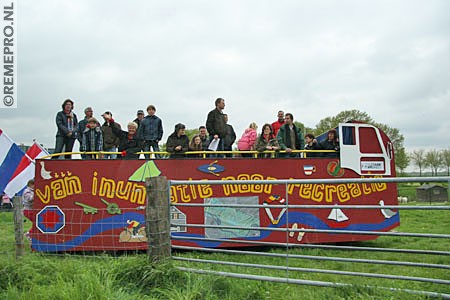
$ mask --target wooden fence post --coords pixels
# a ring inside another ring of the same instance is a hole
[[[147,192],[146,215],[146,232],[148,239],[148,248],[147,252],[149,260],[153,263],[158,263],[170,257],[171,252],[170,229],[170,217],[169,210],[170,202],[167,177],[162,176],[156,177],[146,178],[145,183]]]
[[[22,201],[21,197],[16,196],[13,202],[14,208],[13,206],[14,214],[14,220],[15,242],[15,251],[16,259],[18,259],[22,256],[24,255],[24,239],[23,224],[23,220],[22,207],[23,209]]]

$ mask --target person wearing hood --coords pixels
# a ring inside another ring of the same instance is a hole
[[[58,112],[56,116],[57,133],[56,136],[55,150],[54,153],[58,153],[65,152],[72,152],[73,147],[78,133],[77,126],[78,128],[78,122],[77,117],[75,113],[73,113],[74,103],[71,99],[65,99],[62,105],[62,111]],[[71,159],[71,154],[65,155],[65,159]],[[60,156],[53,156],[52,159],[58,159]]]
[[[186,156],[185,154],[189,149],[189,139],[185,134],[185,125],[180,123],[178,123],[175,127],[175,129],[173,133],[169,136],[166,145],[166,149],[170,154],[170,158],[182,158]]]

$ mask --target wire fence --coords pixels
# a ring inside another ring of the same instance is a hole
[[[171,248],[180,251],[195,251],[195,255],[187,256],[185,252],[175,252],[172,259],[182,263],[181,270],[197,273],[255,280],[326,287],[361,286],[407,292],[424,296],[450,299],[450,233],[449,229],[450,207],[447,203],[435,203],[428,205],[414,205],[387,205],[382,208],[378,205],[340,205],[340,209],[353,210],[377,210],[384,209],[399,213],[402,211],[414,213],[410,218],[405,217],[406,225],[401,226],[401,230],[384,232],[369,230],[327,229],[301,228],[287,224],[283,227],[274,228],[251,226],[229,225],[186,224],[187,227],[221,230],[235,230],[280,231],[285,233],[286,239],[277,243],[240,239],[227,239],[223,238],[172,236],[172,240],[185,241],[232,243],[244,246],[259,246],[253,250],[237,248],[221,249],[175,245]],[[388,178],[294,180],[229,182],[225,184],[286,184],[286,191],[289,184],[307,184],[362,182],[368,183],[387,182],[449,182],[449,177],[432,178]],[[363,242],[328,244],[308,244],[292,242],[292,237],[302,237],[306,234],[347,234],[353,236],[378,236],[378,240]],[[206,210],[210,207],[225,207],[229,209],[252,208],[262,209],[271,208],[281,208],[277,205],[264,205],[171,203],[177,207],[202,207]],[[290,205],[288,192],[284,207],[287,215],[292,209],[332,209],[335,205]],[[440,228],[434,228],[432,233],[418,227],[425,232],[412,232],[417,228],[412,225],[408,228],[409,221],[416,221],[415,217],[425,224],[434,223]],[[171,181],[172,186],[180,185],[205,184],[200,181]],[[208,181],[208,184],[224,184],[224,181]],[[440,220],[433,220],[437,211]]]
[[[300,228],[292,224],[276,227],[252,226],[237,224],[208,224],[204,222],[187,222],[181,225],[211,233],[219,231],[229,232],[244,231],[248,233],[281,232],[286,238],[282,240],[268,241],[236,238],[211,234],[196,236],[185,236],[169,232],[171,228],[179,228],[180,224],[174,220],[170,223],[171,208],[198,207],[203,210],[224,208],[237,211],[241,209],[253,209],[257,211],[274,208],[279,210],[281,205],[231,204],[216,204],[206,201],[202,203],[169,203],[171,187],[206,184],[204,181],[162,181],[153,186],[147,181],[148,197],[146,205],[128,213],[141,213],[145,210],[145,228],[140,228],[137,232],[125,227],[119,237],[115,234],[104,234],[105,244],[111,245],[111,239],[115,240],[110,248],[100,247],[101,240],[83,245],[82,251],[71,253],[77,256],[95,256],[99,253],[117,253],[134,245],[136,253],[146,250],[154,258],[170,256],[179,270],[195,273],[264,281],[325,287],[364,286],[405,292],[431,297],[450,299],[450,207],[447,202],[443,203],[388,205],[340,205],[340,209],[359,210],[389,210],[402,214],[402,224],[400,228],[385,232],[368,230]],[[32,223],[22,215],[20,198],[15,197],[12,208],[4,207],[0,210],[0,255],[11,256],[31,255],[41,250],[31,247],[32,242],[27,233]],[[211,185],[282,184],[287,191],[289,184],[358,183],[450,182],[450,177],[421,177],[417,178],[383,178],[283,180],[251,180],[231,181],[211,180],[207,183]],[[357,237],[366,236],[368,241],[324,244],[302,243],[304,235],[330,235],[343,234]],[[80,222],[72,224],[65,224],[68,233],[50,235],[49,240],[73,240],[83,222],[88,222],[92,215],[82,206],[78,209],[66,210],[65,213],[82,215]],[[333,209],[335,205],[289,205],[289,195],[286,191],[286,201],[282,206],[287,216],[292,210]],[[199,247],[200,243],[226,243],[233,246],[225,248]],[[154,246],[168,243],[166,238],[171,238],[168,251]],[[58,255],[66,251],[63,247],[47,254]],[[112,213],[106,207],[97,212],[108,216]],[[193,242],[200,242],[195,246],[188,246]],[[105,249],[96,253],[97,248]],[[104,223],[105,228],[112,224]]]

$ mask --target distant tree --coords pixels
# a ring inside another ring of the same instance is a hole
[[[396,155],[398,155],[398,150],[403,148],[404,137],[397,128],[393,128],[388,126],[389,125],[378,123],[373,123],[371,124],[381,129],[389,138],[393,144]]]
[[[304,135],[306,133],[305,130],[305,126],[302,122],[296,121],[294,121],[294,125],[302,131],[300,132]]]
[[[339,122],[336,123],[336,120],[333,118],[335,117],[327,117],[323,119],[319,121],[319,122],[314,130],[314,133],[316,136],[326,132],[330,129],[336,127]]]
[[[189,140],[190,141],[195,134],[199,134],[199,132],[198,128],[194,128],[196,129],[187,129],[185,130],[185,134],[188,136]]]
[[[425,151],[422,149],[417,149],[419,150],[414,150],[414,151],[410,153],[410,158],[417,167],[419,167],[419,173],[421,177],[422,175],[422,168],[426,167],[425,166]]]
[[[436,150],[431,150],[427,152],[425,156],[425,165],[430,168],[432,172],[432,176],[437,176],[437,174],[438,170],[442,163],[440,153]]]
[[[319,121],[320,122],[316,125],[315,134],[318,135],[327,132],[329,129],[337,127],[339,123],[344,123],[351,120],[355,120],[360,121],[371,124],[373,121],[371,117],[367,113],[356,110],[346,110],[348,111],[343,111],[339,113],[333,117],[327,117]]]
[[[406,152],[404,147],[403,147],[396,151],[395,158],[395,163],[396,167],[400,170],[400,174],[403,174],[403,171],[408,167],[409,163],[409,158]]]
[[[447,176],[450,176],[450,147],[449,149],[445,149],[441,151],[440,156],[441,154],[442,166],[443,168],[447,168]]]
[[[308,133],[312,133],[312,134],[316,135],[315,130],[312,128],[308,127],[304,127],[304,131],[302,131],[303,136],[304,135]]]

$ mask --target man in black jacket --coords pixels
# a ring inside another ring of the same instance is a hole
[[[223,139],[225,138],[227,130],[226,129],[226,124],[223,112],[222,112],[225,106],[225,100],[222,98],[217,98],[215,101],[215,109],[209,112],[207,117],[206,126],[209,134],[209,138],[210,144],[214,140],[219,141],[216,151],[223,151],[224,149]]]

